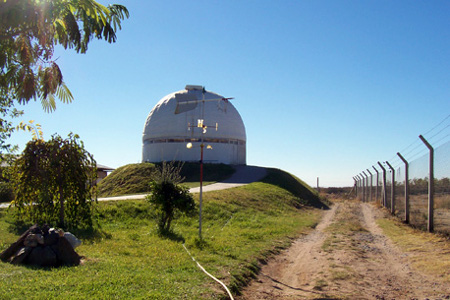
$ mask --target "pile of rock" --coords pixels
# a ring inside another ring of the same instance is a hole
[[[14,243],[0,254],[0,259],[5,262],[9,262],[13,264],[23,264],[41,267],[58,267],[64,265],[72,266],[79,265],[81,257],[73,250],[82,242],[69,232],[64,232],[61,230],[50,228],[46,225],[40,227],[37,225],[33,225]]]

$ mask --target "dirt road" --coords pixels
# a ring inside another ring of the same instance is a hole
[[[412,268],[408,260],[408,254],[401,252],[383,233],[375,221],[381,212],[369,204],[357,202],[341,202],[334,205],[332,209],[326,212],[321,222],[312,233],[296,240],[290,248],[264,265],[258,278],[249,285],[238,299],[395,299],[450,299],[450,286],[436,278],[420,273]]]

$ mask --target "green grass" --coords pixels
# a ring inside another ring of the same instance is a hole
[[[155,165],[150,163],[138,163],[136,164],[129,164],[116,169],[98,184],[98,193],[99,197],[120,196],[118,195],[135,194],[144,193],[149,191],[149,183],[152,177],[152,175],[155,169]]]
[[[154,211],[149,203],[142,200],[101,202],[97,206],[97,217],[102,229],[93,237],[84,238],[81,246],[75,250],[85,258],[84,265],[46,270],[0,263],[0,299],[28,298],[33,299],[54,299],[63,297],[69,299],[121,299],[125,298],[144,299],[208,299],[225,297],[221,287],[200,271],[182,247],[182,241],[197,260],[206,270],[225,282],[235,293],[258,272],[260,263],[290,244],[291,240],[316,225],[322,212],[310,207],[309,203],[317,203],[317,197],[313,193],[311,198],[302,198],[266,180],[235,189],[205,193],[203,200],[203,242],[198,241],[198,217],[181,217],[173,223],[173,234],[169,237],[162,237],[158,235]],[[14,229],[9,211],[0,210],[0,252],[16,240],[19,234]],[[269,170],[270,177],[280,171]]]

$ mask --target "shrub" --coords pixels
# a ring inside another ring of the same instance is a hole
[[[195,203],[192,196],[189,192],[189,188],[179,184],[183,179],[180,175],[182,165],[175,166],[174,162],[168,163],[163,162],[162,165],[157,167],[155,174],[155,179],[150,182],[151,194],[147,197],[148,201],[157,207],[158,216],[159,216],[158,226],[161,233],[169,232],[172,220],[179,214],[188,214],[195,211]]]
[[[10,183],[8,182],[0,182],[0,202],[10,202],[14,200],[14,193]]]

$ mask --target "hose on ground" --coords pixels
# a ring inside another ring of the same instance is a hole
[[[184,248],[191,258],[197,265],[202,271],[210,277],[217,282],[225,289],[229,296],[231,300],[235,300],[234,299],[231,293],[225,284],[206,271],[195,259],[191,254],[186,247],[184,243],[183,242],[183,246]]]

